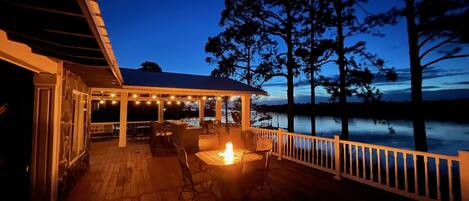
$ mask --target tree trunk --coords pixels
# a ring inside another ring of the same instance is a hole
[[[346,68],[344,44],[343,24],[342,13],[342,4],[341,0],[337,0],[335,3],[335,9],[337,17],[337,38],[338,42],[337,51],[338,56],[339,74],[339,87],[340,91],[339,96],[339,100],[341,107],[341,115],[342,135],[342,139],[347,140],[349,139],[348,120],[348,115],[346,93]]]
[[[314,10],[314,0],[311,0],[310,3],[310,14],[309,12],[310,18],[310,29],[311,27],[310,34],[310,62],[310,90],[311,118],[311,133],[314,137],[316,134],[316,129],[315,118],[316,114],[315,95],[315,76],[314,78],[315,72],[315,60],[313,52],[315,42],[314,23],[314,15],[315,17]]]
[[[293,78],[294,78],[293,74],[293,70],[292,67],[286,67],[288,68],[287,71],[287,99],[288,103],[287,108],[288,112],[287,116],[288,120],[288,132],[294,132],[294,88]]]
[[[414,139],[415,149],[419,151],[427,151],[427,140],[425,126],[425,122],[422,113],[422,69],[419,56],[418,37],[418,31],[415,22],[415,13],[414,0],[406,0],[406,12],[408,39],[409,51],[410,63],[411,85],[411,102],[413,106],[413,123]]]
[[[290,6],[287,3],[287,7],[286,9],[288,17],[287,21],[286,30],[286,42],[285,40],[287,47],[287,60],[286,64],[287,70],[287,109],[288,129],[287,127],[288,132],[294,132],[294,76],[294,71],[293,73],[295,62],[294,64],[293,49],[293,41],[292,37],[293,37],[292,31],[293,27],[293,20],[291,15],[292,13]]]

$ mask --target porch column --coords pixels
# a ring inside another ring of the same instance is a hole
[[[128,93],[126,92],[121,92],[120,109],[120,123],[119,140],[118,147],[126,147],[127,143],[127,126],[126,128],[127,123],[127,119],[128,99]]]
[[[222,112],[222,99],[218,97],[216,97],[216,104],[215,119],[216,121],[221,122]]]
[[[204,116],[205,102],[204,100],[200,100],[198,101],[199,113],[199,122],[202,122],[204,120]]]
[[[241,98],[241,130],[244,131],[248,130],[250,128],[251,120],[251,100],[250,95],[242,95]]]
[[[58,165],[60,132],[61,114],[61,101],[62,80],[61,71],[57,75],[42,73],[34,74],[34,109],[32,138],[31,173],[31,197],[35,200],[57,200]]]
[[[160,101],[158,105],[158,121],[159,123],[163,123],[164,121],[164,101]]]

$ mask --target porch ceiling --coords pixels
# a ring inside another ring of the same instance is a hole
[[[75,0],[71,1],[51,0],[43,0],[39,1],[31,0],[0,0],[0,28],[6,32],[9,40],[16,41],[27,45],[36,53],[73,63],[80,64],[79,66],[91,66],[111,69],[107,72],[116,78],[119,83],[122,79],[117,64],[100,12],[97,2],[92,0]]]

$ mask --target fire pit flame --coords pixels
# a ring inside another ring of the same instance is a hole
[[[227,142],[229,143],[226,143],[226,147],[225,151],[219,154],[220,156],[224,157],[224,161],[229,164],[232,164],[234,160],[234,156],[233,145],[231,142]]]

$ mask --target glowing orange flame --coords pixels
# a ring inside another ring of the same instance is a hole
[[[232,164],[234,160],[234,156],[233,145],[231,142],[227,142],[229,143],[226,143],[226,147],[225,151],[219,154],[220,156],[224,157],[224,159],[225,163],[230,164]]]

